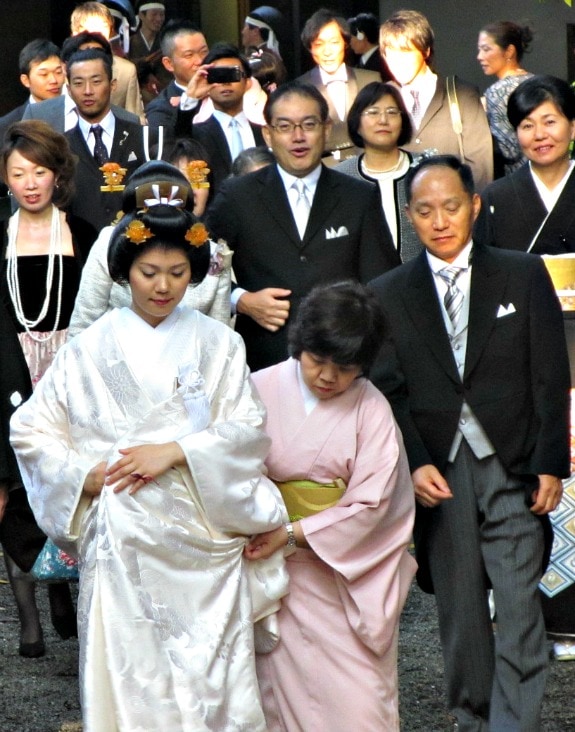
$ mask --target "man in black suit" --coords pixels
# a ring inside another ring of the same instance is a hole
[[[191,103],[188,110],[177,109],[176,137],[192,137],[202,144],[208,155],[210,188],[210,201],[218,191],[222,183],[230,174],[233,161],[242,150],[264,144],[261,126],[250,122],[243,111],[244,94],[251,88],[251,67],[247,60],[234,45],[227,43],[217,43],[204,58],[202,65],[187,88],[187,93]],[[236,71],[240,78],[236,81],[220,83],[208,83],[210,68],[225,69],[230,72]],[[209,98],[213,104],[214,111],[206,121],[194,124],[193,119],[202,99]]]
[[[92,224],[97,231],[112,223],[121,207],[122,197],[121,192],[100,191],[105,182],[100,166],[107,162],[116,163],[127,170],[126,178],[146,160],[142,126],[119,119],[111,110],[111,94],[114,84],[111,60],[101,50],[91,48],[74,53],[68,61],[67,68],[69,91],[78,111],[78,125],[66,134],[72,150],[79,157],[75,177],[76,192],[71,206],[72,213]]]
[[[373,13],[359,13],[358,15],[348,20],[350,31],[350,46],[356,58],[355,67],[361,69],[375,71],[381,75],[381,80],[385,82],[393,79],[379,52],[379,30],[380,24],[378,19]]]
[[[249,366],[256,370],[281,361],[288,356],[286,325],[302,298],[315,284],[352,278],[365,282],[400,263],[381,209],[378,190],[370,185],[324,167],[321,163],[323,148],[331,127],[326,100],[314,86],[292,82],[283,85],[271,95],[264,112],[267,124],[263,131],[265,140],[276,156],[277,163],[245,176],[229,180],[224,183],[208,214],[208,228],[215,239],[223,237],[234,252],[234,270],[238,285],[231,298],[237,313],[236,328],[245,340]]]
[[[204,58],[208,52],[208,47],[204,36],[192,23],[186,20],[174,20],[166,23],[161,32],[160,39],[160,44],[162,55],[162,64],[173,75],[173,79],[148,106],[146,110],[147,119],[149,124],[156,127],[163,126],[166,137],[174,137],[177,118],[177,110],[182,96],[192,78],[201,65]]]
[[[389,399],[403,434],[418,503],[415,533],[420,585],[436,594],[449,706],[457,720],[459,732],[535,732],[541,729],[541,709],[548,657],[544,624],[537,589],[544,561],[544,538],[549,514],[558,504],[562,494],[561,478],[569,476],[569,371],[561,309],[543,262],[536,256],[473,244],[471,231],[481,203],[474,191],[471,169],[452,156],[439,156],[423,161],[406,175],[409,216],[426,250],[416,259],[370,283],[388,318],[389,335],[370,377]],[[492,586],[497,614],[497,632],[494,636],[487,595]]]
[[[36,39],[27,44],[20,52],[19,57],[20,80],[23,86],[29,90],[30,96],[26,102],[0,118],[0,143],[2,142],[5,132],[9,125],[22,119],[28,107],[42,101],[61,96],[65,78],[64,66],[60,57],[60,49],[49,40],[41,39]]]

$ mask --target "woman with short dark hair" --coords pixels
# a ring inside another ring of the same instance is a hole
[[[383,211],[395,245],[403,261],[407,261],[420,253],[422,247],[405,212],[406,199],[404,185],[404,178],[413,160],[412,155],[400,147],[410,141],[412,134],[412,123],[399,91],[394,84],[371,82],[360,91],[349,111],[347,123],[350,138],[357,147],[365,150],[362,154],[349,158],[338,165],[336,169],[353,177],[369,181],[379,187]]]
[[[209,237],[203,225],[186,209],[152,202],[123,218],[113,232],[107,261],[115,283],[129,283],[130,306],[112,310],[63,347],[33,396],[11,419],[11,438],[30,502],[41,527],[56,542],[80,558],[79,622],[83,728],[95,732],[115,730],[265,730],[253,660],[254,622],[271,614],[287,588],[281,555],[255,566],[244,563],[243,550],[249,536],[282,524],[286,514],[276,489],[262,473],[268,442],[262,432],[263,410],[253,393],[242,339],[231,329],[182,303],[189,285],[205,277],[210,261]]]
[[[292,551],[287,560],[291,588],[278,614],[280,642],[271,653],[257,656],[258,675],[269,732],[296,730],[323,732],[345,730],[398,732],[399,728],[397,676],[397,646],[399,617],[416,565],[408,553],[414,515],[414,494],[402,440],[387,400],[365,377],[377,354],[385,334],[384,317],[373,295],[364,286],[351,281],[315,287],[302,302],[290,330],[290,359],[252,375],[268,413],[266,430],[272,442],[266,462],[269,476],[278,484],[289,514],[290,523],[254,537],[245,550],[248,560],[261,559],[287,546]]]
[[[493,182],[482,192],[482,205],[475,228],[475,237],[494,246],[536,253],[555,255],[575,252],[575,218],[573,214],[573,202],[575,198],[575,176],[573,170],[575,164],[571,159],[571,143],[575,136],[575,94],[567,82],[554,76],[540,75],[528,79],[518,86],[508,100],[508,118],[516,133],[521,150],[528,162],[510,175]]]

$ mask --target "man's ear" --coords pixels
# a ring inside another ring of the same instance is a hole
[[[269,127],[266,125],[262,127],[262,135],[267,147],[272,149],[271,140],[271,133]]]
[[[30,83],[29,76],[26,74],[21,74],[20,77],[20,81],[23,86],[29,89],[30,89]]]
[[[174,68],[171,59],[167,56],[163,56],[161,60],[164,67],[168,71],[173,74],[174,72]]]

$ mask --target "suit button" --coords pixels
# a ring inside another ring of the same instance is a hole
[[[415,141],[416,144],[421,144],[421,140],[420,138],[416,138]]]
[[[465,390],[468,391],[471,389],[471,385],[470,382],[464,382],[464,384],[463,385]]]
[[[305,255],[301,255],[300,257],[300,261],[303,262],[307,262],[307,257]]]
[[[462,394],[463,392],[463,386],[459,384],[456,384],[455,386],[455,390],[456,394]]]

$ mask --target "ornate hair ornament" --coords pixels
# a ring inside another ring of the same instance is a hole
[[[187,163],[185,174],[189,181],[192,188],[195,189],[205,189],[210,187],[210,183],[208,182],[207,177],[210,172],[206,162],[202,160],[195,160]]]
[[[137,208],[149,208],[153,206],[162,204],[173,206],[180,208],[184,206],[188,197],[188,189],[184,186],[165,181],[159,181],[154,183],[146,183],[139,186],[135,190]]]
[[[118,163],[108,162],[99,168],[103,175],[106,185],[100,187],[101,192],[115,192],[124,190],[123,180],[127,172],[127,168],[122,168]]]
[[[205,225],[199,222],[192,225],[187,231],[184,238],[194,247],[200,247],[209,240],[209,235]]]
[[[128,240],[134,244],[139,245],[143,243],[154,236],[153,232],[140,220],[137,219],[130,222],[125,231],[124,234]]]

